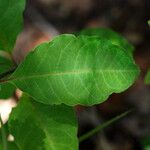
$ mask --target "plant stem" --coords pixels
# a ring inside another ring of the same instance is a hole
[[[3,150],[8,150],[7,142],[7,138],[6,133],[2,119],[0,114],[0,120],[1,130],[2,138],[2,142]]]
[[[122,118],[127,115],[133,111],[133,109],[129,110],[115,117],[108,121],[103,123],[103,124],[98,125],[97,127],[86,133],[80,137],[79,138],[79,142],[80,142],[84,141],[93,136],[97,133],[99,132],[110,125]]]

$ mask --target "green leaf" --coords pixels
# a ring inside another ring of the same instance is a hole
[[[15,86],[9,83],[5,84],[1,84],[0,87],[0,99],[7,99],[12,96],[15,90]],[[14,65],[12,61],[4,57],[1,57],[0,55],[0,75],[4,73],[14,67]]]
[[[5,71],[10,69],[13,65],[13,62],[12,64],[11,60],[8,59],[0,56],[0,74],[4,73]]]
[[[150,84],[150,70],[149,70],[145,78],[145,84]]]
[[[8,141],[9,131],[8,133],[8,128],[7,124],[3,124],[2,120],[1,119],[1,115],[0,117],[0,150],[19,150],[14,142],[12,142]]]
[[[148,20],[148,24],[150,27],[150,20]]]
[[[16,145],[14,142],[8,142],[8,149],[6,150],[20,150]],[[0,142],[0,150],[4,150],[2,146],[1,139]]]
[[[16,39],[16,38],[18,34],[21,30],[23,25],[23,12],[25,5],[25,0],[0,0],[0,50],[4,50],[9,51],[13,49]]]
[[[109,41],[103,40],[98,40],[94,38],[91,41],[91,37],[81,37],[76,38],[75,36],[71,35],[62,35],[57,37],[52,41],[48,43],[45,43],[39,46],[32,52],[31,52],[8,80],[8,82],[14,84],[22,90],[32,96],[36,100],[43,103],[48,104],[59,104],[63,103],[69,105],[78,105],[76,104],[91,105],[100,103],[107,99],[110,94],[114,93],[119,93],[125,90],[133,84],[139,73],[139,69],[134,63],[130,56],[121,48],[113,44]]]
[[[57,105],[59,106],[53,105],[46,105],[39,103],[36,102],[26,96],[24,96],[20,101],[18,105],[12,112],[10,117],[9,124],[10,133],[14,136],[16,145],[19,147],[19,150],[76,150],[78,149],[77,128],[77,124],[74,112],[72,108],[64,105]]]
[[[112,44],[119,46],[120,46],[124,49],[132,56],[133,54],[134,48],[124,37],[110,29],[104,28],[88,28],[90,29],[85,29],[81,31],[78,35],[86,35],[93,36],[97,36],[103,39],[109,40],[113,43]]]
[[[148,137],[144,137],[142,140],[143,150],[150,150],[150,136],[146,136]]]
[[[15,150],[19,150],[17,146],[14,142],[7,141],[7,149],[6,150]],[[0,150],[5,150],[4,148],[3,147],[1,136],[1,131],[0,134]]]
[[[0,99],[7,99],[11,97],[15,91],[16,87],[15,89],[15,86],[9,83],[5,84],[1,84],[0,87]]]

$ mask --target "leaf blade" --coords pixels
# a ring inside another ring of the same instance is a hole
[[[1,13],[0,22],[0,50],[11,51],[13,48],[18,34],[21,30],[23,26],[23,11],[25,7],[25,1],[23,0],[18,0],[20,1],[14,0],[4,0],[6,1],[0,0],[0,15]]]
[[[145,84],[150,84],[150,70],[149,70],[145,78],[145,82],[144,80]]]
[[[6,99],[10,98],[13,94],[15,90],[15,88],[12,84],[8,83],[5,84],[1,83],[0,88],[0,99]],[[0,56],[0,78],[2,74],[14,67],[14,65],[12,61],[6,58]]]
[[[15,142],[20,149],[23,150],[27,150],[25,149],[32,150],[34,149],[39,150],[50,150],[48,149],[57,150],[63,150],[67,149],[72,150],[77,150],[78,148],[77,129],[77,125],[75,115],[73,109],[73,108],[63,105],[56,106],[44,105],[40,103],[37,103],[27,96],[24,96],[19,103],[19,104],[13,111],[10,118],[9,123],[9,128],[11,133],[14,137],[15,138]]]
[[[132,56],[133,54],[134,48],[131,43],[128,42],[123,36],[112,30],[108,28],[86,28],[88,29],[84,29],[77,34],[80,35],[86,35],[93,36],[97,36],[103,39],[110,40],[112,43],[113,44],[121,47],[128,52],[128,54]]]
[[[29,94],[38,101],[48,104],[59,104],[63,103],[69,105],[78,105],[76,104],[91,105],[100,103],[107,99],[109,95],[113,93],[113,92],[118,93],[123,91],[133,84],[139,73],[139,70],[131,58],[124,50],[108,41],[104,40],[100,40],[94,39],[91,43],[91,38],[85,43],[80,37],[76,38],[75,36],[71,35],[62,35],[55,38],[51,43],[45,43],[37,47],[34,51],[29,54],[25,60],[19,67],[9,80],[10,83],[17,85],[20,89]],[[34,67],[30,67],[31,63]],[[111,63],[108,62],[111,60]]]

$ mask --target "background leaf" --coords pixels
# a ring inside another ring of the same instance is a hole
[[[145,84],[150,84],[150,70],[149,70],[145,78]]]
[[[15,143],[13,142],[9,142],[9,140],[7,144],[8,148],[7,146],[8,150],[19,150]],[[0,137],[0,150],[4,150],[2,144],[2,139]],[[1,132],[0,135],[1,137]]]
[[[10,142],[8,142],[8,150],[19,150],[18,147],[14,144],[16,143]],[[1,139],[0,142],[0,150],[4,150],[2,146]]]
[[[13,67],[13,65],[12,61],[4,57],[0,56],[0,74],[4,73],[4,71],[5,73],[7,69],[8,70]]]
[[[7,99],[12,96],[15,90],[15,86],[9,83],[5,84],[1,84],[0,87],[0,99]],[[4,57],[1,57],[0,55],[0,75],[4,73],[14,67],[14,65],[12,61]]]
[[[15,138],[15,142],[19,148],[21,150],[77,150],[78,148],[77,129],[77,125],[73,108],[63,105],[55,106],[54,104],[53,106],[41,104],[34,101],[26,96],[24,96],[20,101],[17,107],[13,111],[10,117],[9,124],[9,128],[11,133]]]
[[[13,49],[16,39],[17,36],[20,31],[21,31],[23,23],[23,12],[25,5],[25,0],[0,0],[0,50],[4,50],[9,51]]]
[[[3,125],[0,124],[0,150],[19,150],[14,142],[12,142],[8,141],[9,132],[8,129],[8,124],[7,123]],[[4,146],[3,140],[5,139],[5,144],[7,145]],[[0,122],[3,124],[1,121],[2,121],[0,117]],[[3,127],[3,131],[2,129]]]
[[[143,138],[141,144],[142,142],[143,148],[143,150],[150,150],[150,136],[147,136]]]
[[[18,87],[25,92],[29,94],[38,101],[47,104],[59,104],[64,103],[68,105],[78,105],[76,104],[91,105],[100,103],[107,99],[109,95],[113,93],[113,92],[118,93],[123,91],[133,84],[139,73],[138,67],[134,63],[130,56],[121,48],[113,44],[109,41],[96,39],[91,40],[91,37],[76,37],[72,35],[62,35],[55,38],[52,42],[43,44],[39,46],[32,52],[28,55],[24,61],[18,68],[14,74],[8,80],[9,82],[14,84]]]
[[[119,46],[120,46],[128,52],[131,56],[133,55],[134,47],[122,36],[116,32],[110,29],[106,28],[88,28],[90,29],[85,29],[81,31],[78,35],[86,35],[93,36],[97,36],[103,39],[109,40],[113,43],[112,44]]]
[[[9,83],[5,84],[1,84],[0,87],[0,99],[7,99],[11,97],[15,91],[16,87],[15,89],[15,86]]]

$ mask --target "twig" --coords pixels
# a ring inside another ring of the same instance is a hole
[[[0,114],[0,120],[1,130],[2,142],[3,150],[8,150],[7,142],[7,138],[6,133],[3,122]]]
[[[103,123],[103,124],[98,125],[97,127],[86,133],[80,137],[79,138],[79,142],[80,142],[84,141],[93,136],[97,133],[101,131],[105,128],[112,124],[120,119],[124,117],[133,111],[135,109],[130,109],[132,110],[129,110],[115,117],[108,121]]]

